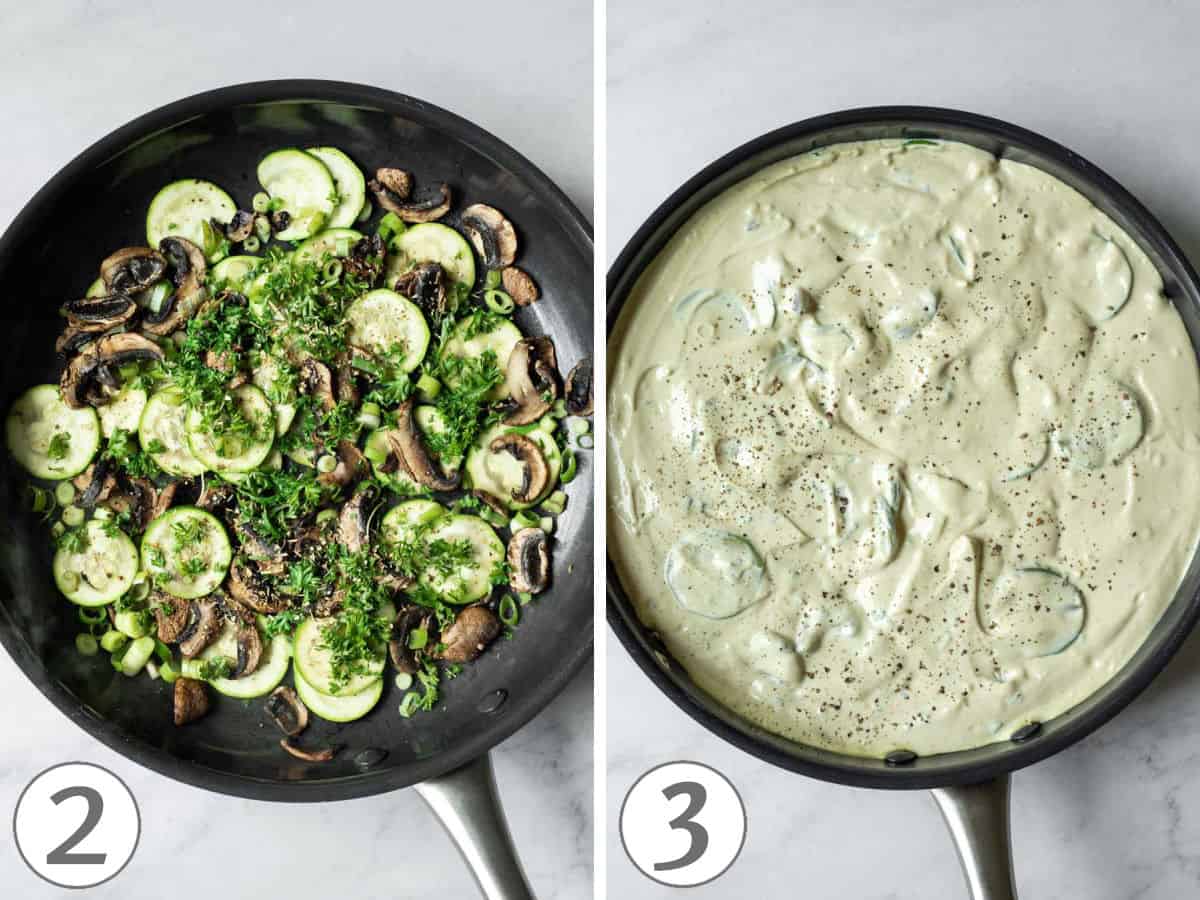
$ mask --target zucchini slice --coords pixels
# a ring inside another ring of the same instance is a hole
[[[436,519],[424,536],[427,541],[467,542],[471,549],[471,560],[449,572],[439,571],[430,567],[418,579],[451,603],[466,604],[487,596],[491,593],[493,586],[491,579],[497,565],[505,556],[505,546],[490,525],[478,516],[454,514]]]
[[[491,350],[495,355],[498,366],[503,373],[513,349],[522,338],[522,334],[518,327],[507,319],[497,324],[492,330],[469,337],[464,336],[472,318],[466,318],[456,324],[445,344],[441,355],[463,358],[478,358],[483,356],[486,351]],[[503,381],[489,394],[489,399],[498,400],[506,396],[507,389]],[[449,386],[454,388],[452,381]]]
[[[6,440],[10,451],[19,464],[37,478],[64,479],[72,477],[85,470],[99,449],[101,430],[99,417],[93,408],[73,409],[62,401],[58,385],[44,384],[28,389],[13,404],[6,421]]]
[[[264,392],[273,405],[276,424],[276,435],[282,437],[291,426],[297,410],[295,404],[297,396],[294,386],[285,384],[280,378],[283,374],[280,361],[272,356],[263,355],[252,374],[251,381]]]
[[[349,324],[348,340],[351,345],[374,354],[380,354],[402,349],[404,357],[398,368],[409,373],[419,366],[425,355],[431,337],[428,325],[419,307],[399,294],[387,289],[372,290],[354,301],[346,310],[346,318]]]
[[[211,271],[211,280],[216,284],[225,284],[230,288],[241,293],[246,293],[250,282],[263,261],[258,257],[245,255],[239,255],[225,258],[215,265]]]
[[[218,433],[206,426],[198,409],[189,411],[186,421],[188,446],[197,460],[215,471],[223,473],[244,473],[254,470],[267,458],[273,446],[276,420],[272,406],[263,390],[254,384],[244,384],[234,390],[233,395],[244,416],[261,436]]]
[[[318,691],[308,683],[296,668],[293,673],[296,691],[299,698],[313,714],[328,721],[343,723],[359,719],[366,715],[378,702],[382,694],[383,686],[383,677],[378,678],[362,691],[354,694],[342,694],[331,696]]]
[[[287,228],[276,233],[278,240],[293,241],[306,239],[320,232],[328,221],[338,200],[338,196],[330,170],[318,158],[298,149],[290,148],[269,153],[258,165],[257,176],[261,185],[271,198],[279,201],[292,219]]]
[[[400,503],[389,510],[382,520],[380,527],[384,541],[393,545],[413,540],[419,527],[426,525],[449,514],[447,509],[435,501],[424,499],[417,499]]]
[[[306,151],[324,164],[331,174],[339,199],[327,221],[327,228],[348,228],[356,222],[366,202],[366,183],[364,175],[357,165],[342,151],[333,147],[312,147]]]
[[[118,428],[132,433],[137,432],[148,398],[147,392],[143,389],[127,385],[123,388],[105,404],[97,409],[104,438],[110,438]]]
[[[232,549],[225,528],[218,519],[206,511],[194,506],[173,507],[149,524],[142,538],[141,547],[142,567],[152,576],[159,587],[176,597],[191,599],[205,596],[217,588],[224,579],[232,558]]]
[[[1135,390],[1106,376],[1094,376],[1085,383],[1075,398],[1072,424],[1069,433],[1059,435],[1057,444],[1061,452],[1065,452],[1074,468],[1088,470],[1117,464],[1140,443],[1144,430],[1144,418]]]
[[[522,487],[524,470],[520,463],[508,453],[494,453],[488,447],[496,437],[515,429],[502,425],[496,425],[482,434],[467,455],[466,474],[473,488],[485,491],[501,499],[513,510],[525,509],[537,504],[556,488],[562,467],[562,455],[553,435],[539,427],[528,431],[525,435],[538,445],[546,460],[549,471],[548,487],[533,503],[526,504],[513,501],[512,492]]]
[[[393,240],[388,259],[385,283],[394,284],[396,279],[419,263],[428,262],[437,262],[452,280],[473,288],[476,276],[475,261],[471,246],[461,234],[452,228],[440,223],[432,222],[413,225]]]
[[[169,474],[187,477],[203,474],[206,470],[205,464],[196,459],[189,448],[185,426],[187,409],[181,392],[173,388],[165,388],[152,395],[146,404],[138,425],[139,442],[143,450],[149,453],[159,467]]]
[[[1086,604],[1082,592],[1060,573],[1041,567],[1015,568],[1001,575],[992,592],[981,592],[978,603],[977,615],[980,626],[988,636],[1006,644],[1027,658],[1055,655],[1067,649],[1078,637],[1086,623]]]
[[[295,630],[293,651],[296,673],[317,691],[324,695],[340,697],[352,696],[370,688],[374,682],[381,681],[384,668],[384,648],[380,647],[378,653],[366,662],[367,672],[354,675],[335,691],[333,683],[332,656],[328,648],[323,645],[323,631],[333,620],[327,619],[307,618]]]
[[[263,655],[257,668],[251,674],[236,678],[222,678],[210,679],[209,683],[221,694],[238,699],[249,699],[265,695],[275,689],[282,681],[288,670],[291,659],[291,641],[285,636],[279,634],[269,640],[263,635]],[[227,622],[220,635],[199,656],[199,661],[208,661],[221,656],[237,661],[237,626]],[[183,672],[189,677],[196,677],[193,672]],[[191,661],[184,661],[185,670]]]
[[[312,262],[319,262],[326,253],[337,258],[347,256],[351,247],[363,237],[362,233],[350,228],[339,227],[328,229],[302,243],[296,250],[294,256],[297,261]]]
[[[60,547],[54,557],[52,567],[54,579],[60,590],[69,600],[77,605],[91,607],[104,606],[117,600],[131,588],[138,571],[138,553],[131,539],[113,525],[93,519],[84,525],[82,531],[83,547],[77,550]]]
[[[157,248],[162,239],[169,236],[181,237],[203,249],[210,262],[216,262],[225,254],[218,248],[224,244],[215,240],[211,224],[213,220],[223,224],[230,222],[238,210],[229,194],[213,183],[198,179],[183,179],[169,184],[160,190],[149,206],[146,222],[147,245]]]

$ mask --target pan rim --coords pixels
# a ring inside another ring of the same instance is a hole
[[[717,737],[775,766],[821,780],[855,787],[917,790],[983,782],[1014,772],[1061,751],[1104,725],[1136,698],[1164,668],[1200,620],[1200,590],[1186,597],[1185,582],[1137,652],[1100,690],[1046,724],[1036,735],[1022,742],[1003,741],[972,749],[920,758],[909,764],[890,766],[883,760],[833,752],[787,740],[720,706],[672,664],[639,621],[606,546],[606,616],[610,628],[640,668],[675,705]],[[937,130],[960,129],[1054,163],[1088,186],[1136,226],[1142,243],[1148,242],[1194,305],[1200,305],[1200,278],[1186,256],[1155,216],[1112,177],[1077,153],[1040,134],[999,119],[944,107],[889,105],[846,109],[790,123],[751,139],[705,166],[668,196],[631,236],[607,272],[606,333],[611,339],[620,312],[637,278],[683,221],[712,196],[774,160],[766,158],[788,146],[783,158],[804,151],[794,147],[810,138],[810,147],[827,145],[818,136],[839,129],[883,127],[907,128],[912,136],[938,136]],[[1194,348],[1200,353],[1197,336],[1188,331]],[[1191,562],[1189,573],[1196,568],[1200,550]]]
[[[323,802],[364,797],[403,788],[445,774],[487,753],[533,719],[566,687],[592,656],[594,616],[584,630],[586,637],[553,664],[553,668],[516,702],[511,698],[493,725],[433,756],[391,768],[378,769],[341,777],[307,781],[284,781],[230,773],[176,756],[163,748],[135,740],[110,721],[101,718],[51,678],[19,632],[6,605],[0,603],[0,641],[15,664],[48,700],[73,723],[121,756],[177,781],[227,795],[276,802]],[[418,98],[370,85],[324,79],[275,79],[232,84],[187,96],[145,112],[92,143],[51,176],[23,206],[0,237],[0,272],[7,268],[16,237],[49,201],[89,169],[105,163],[151,137],[198,117],[237,107],[292,102],[335,103],[373,109],[423,122],[506,166],[546,203],[573,242],[594,258],[592,226],[582,212],[542,170],[507,143],[461,116]]]

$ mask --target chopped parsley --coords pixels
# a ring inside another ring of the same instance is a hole
[[[52,460],[59,460],[64,459],[69,451],[71,437],[69,433],[65,432],[57,432],[51,439],[47,448],[47,456]]]

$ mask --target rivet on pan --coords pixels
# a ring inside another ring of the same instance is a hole
[[[1011,737],[1011,741],[1017,743],[1021,743],[1031,739],[1041,732],[1042,723],[1034,721],[1018,729]]]
[[[501,708],[506,701],[509,693],[503,689],[498,689],[484,696],[479,702],[477,706],[478,711],[485,714],[495,712]]]
[[[387,751],[379,748],[367,748],[356,755],[353,761],[355,765],[361,769],[368,769],[381,763],[388,755]]]
[[[918,754],[913,751],[904,749],[892,751],[884,757],[885,765],[894,767],[910,765],[918,759]]]

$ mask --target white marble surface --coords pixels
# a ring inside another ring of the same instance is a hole
[[[6,225],[39,186],[73,155],[121,123],[157,105],[221,84],[275,77],[320,77],[366,82],[415,95],[464,115],[506,140],[542,167],[590,218],[592,205],[592,9],[587,1],[521,3],[521,11],[498,16],[492,3],[459,2],[451,25],[442,6],[365,1],[349,5],[228,2],[177,4],[153,12],[145,3],[44,1],[0,4],[0,115],[4,120],[5,177],[0,180],[0,228]],[[17,858],[8,824],[20,789],[38,771],[61,760],[90,760],[110,768],[128,782],[141,804],[144,826],[141,847],[125,873],[88,896],[134,899],[233,897],[471,898],[477,894],[456,852],[415,793],[408,791],[335,804],[295,806],[242,801],[186,787],[127,762],[70,724],[22,677],[6,654],[0,654],[0,682],[6,686],[0,760],[0,896],[35,900],[66,895],[36,879]],[[590,667],[540,717],[495,751],[499,787],[530,878],[544,900],[580,900],[591,895],[592,705]],[[214,882],[214,865],[225,869]]]
[[[838,3],[756,2],[705,6],[681,0],[610,0],[608,16],[608,157],[610,262],[647,214],[684,180],[714,158],[773,127],[833,109],[904,102],[959,107],[1005,118],[1056,138],[1105,168],[1151,208],[1196,261],[1200,259],[1200,118],[1195,115],[1195,87],[1200,71],[1192,41],[1200,30],[1200,7],[1192,3],[1015,2],[1004,4],[844,0]],[[610,636],[608,692],[609,819],[615,821],[623,793],[641,772],[666,760],[686,758],[711,763],[731,776],[749,805],[749,832],[743,856],[726,875],[690,896],[878,900],[938,900],[965,897],[956,859],[928,795],[856,791],[788,775],[718,741],[660,695]],[[1195,635],[1145,696],[1092,738],[1014,779],[1015,850],[1021,896],[1041,900],[1179,900],[1200,895],[1200,635]],[[675,896],[636,873],[612,833],[608,840],[608,894],[633,900]]]

